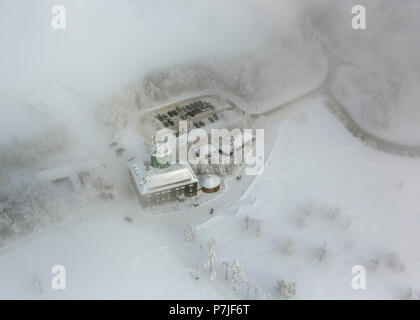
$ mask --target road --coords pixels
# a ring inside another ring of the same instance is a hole
[[[332,94],[330,88],[337,74],[339,67],[347,65],[358,68],[356,65],[334,53],[321,41],[323,45],[323,50],[327,61],[328,69],[327,76],[323,83],[306,94],[278,106],[266,112],[259,114],[255,114],[252,116],[270,116],[306,98],[321,95],[324,99],[324,105],[343,125],[354,137],[360,140],[370,147],[389,154],[410,157],[420,157],[420,145],[407,145],[394,142],[383,139],[363,129],[351,116],[346,109]]]

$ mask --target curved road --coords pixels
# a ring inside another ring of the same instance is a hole
[[[279,111],[305,98],[318,94],[322,94],[324,97],[324,104],[328,109],[344,126],[354,137],[362,141],[370,147],[389,154],[412,157],[420,157],[420,145],[410,145],[397,143],[383,139],[363,129],[351,116],[346,109],[333,95],[330,90],[331,85],[337,73],[339,67],[345,65],[350,65],[357,68],[354,64],[335,54],[321,41],[325,55],[328,67],[328,70],[326,78],[322,84],[304,95],[303,95],[276,107],[266,112],[258,114],[250,114],[254,116],[270,115]]]

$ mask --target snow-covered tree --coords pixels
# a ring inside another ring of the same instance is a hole
[[[44,135],[40,137],[34,137],[23,140],[15,137],[12,142],[6,145],[0,145],[0,163],[2,167],[21,165],[26,165],[38,162],[65,150],[69,144],[69,139],[66,127],[64,126],[58,126],[51,129]]]
[[[407,300],[420,300],[420,296],[418,292],[416,292],[410,287],[409,287],[404,297]]]
[[[260,289],[258,287],[254,287],[254,299],[256,300],[258,297],[258,293],[259,295]]]
[[[396,252],[393,252],[385,254],[382,255],[378,255],[375,259],[371,260],[372,269],[377,270],[381,268],[387,268],[396,271],[401,272],[405,270],[405,267],[398,253]]]
[[[242,269],[240,265],[238,260],[235,260],[232,265],[231,267],[232,273],[232,286],[234,290],[238,290],[241,287],[245,280],[244,274]]]
[[[0,192],[0,236],[4,239],[24,234],[28,232],[35,231],[60,219],[62,214],[62,207],[58,197],[54,188],[50,183],[42,183],[34,182],[16,189],[11,189],[3,188]]]
[[[327,212],[326,217],[328,219],[333,221],[337,220],[338,216],[339,218],[340,213],[340,209],[337,207],[335,207],[333,208]]]
[[[303,214],[301,214],[296,217],[296,222],[297,226],[302,227],[300,228],[306,227],[307,224],[306,219],[307,216]]]
[[[330,254],[326,242],[324,242],[324,245],[318,248],[317,248],[316,252],[317,260],[322,263],[324,263],[328,258]]]
[[[293,254],[295,252],[296,248],[296,242],[291,238],[287,238],[285,241],[283,248],[283,253],[289,256]]]
[[[262,225],[263,225],[263,221],[259,219],[255,219],[255,224],[256,236],[259,237],[260,237],[261,233]]]
[[[401,271],[400,272],[405,270],[405,267],[398,253],[397,252],[393,252],[385,255],[383,257],[384,264],[390,269],[397,271]]]
[[[281,279],[276,280],[276,285],[275,290],[278,294],[281,299],[291,299],[295,297],[296,293],[297,284],[295,283],[288,283]]]
[[[245,299],[249,299],[251,290],[253,286],[253,284],[249,279],[245,279],[244,281],[246,288],[246,295]]]
[[[190,225],[189,225],[185,231],[185,237],[187,241],[194,241],[195,237],[196,229]]]
[[[208,246],[209,250],[208,255],[206,259],[204,264],[204,268],[209,272],[210,278],[212,280],[214,280],[216,276],[216,261],[215,244],[215,240],[216,239],[212,238],[208,241]]]
[[[41,278],[36,274],[34,274],[33,279],[33,284],[38,292],[42,294],[44,291],[44,286],[42,278]]]
[[[208,240],[207,245],[207,247],[210,249],[214,248],[216,243],[216,241],[214,237],[212,237]]]
[[[106,171],[105,167],[101,166],[94,167],[95,168],[83,175],[83,186],[80,191],[77,192],[74,196],[77,201],[80,205],[86,205],[98,200],[102,198],[104,194],[107,195],[106,188]]]
[[[314,205],[315,204],[311,203],[307,205],[306,205],[303,211],[303,214],[307,217],[311,216],[313,211]]]
[[[248,230],[252,229],[255,233],[258,238],[260,236],[263,223],[263,220],[259,219],[252,218],[248,215],[244,218],[245,224],[245,228]]]

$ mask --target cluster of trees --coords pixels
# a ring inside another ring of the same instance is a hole
[[[360,119],[370,127],[380,129],[384,129],[388,128],[394,112],[396,111],[395,106],[398,96],[398,86],[393,82],[389,81],[383,76],[366,73],[358,69],[350,67],[340,68],[336,79],[331,87],[332,94],[341,102],[344,107],[348,108],[352,108],[357,116],[356,121]]]
[[[230,261],[225,260],[221,261],[217,259],[216,250],[215,251],[216,240],[212,236],[207,242],[207,246],[208,252],[204,259],[203,269],[209,276],[210,280],[215,280],[219,270],[224,276],[224,280],[230,282],[231,288],[235,291],[239,291],[245,299],[267,299],[271,296],[260,290],[253,281],[249,280],[245,275],[241,266],[238,260]],[[187,241],[194,242],[197,240],[197,229],[190,225],[186,228],[184,236]],[[204,247],[200,241],[200,248]]]
[[[349,229],[351,225],[351,219],[342,214],[341,208],[336,207],[326,208],[328,209],[323,208],[320,210],[315,210],[315,206],[314,203],[309,203],[311,204],[306,205],[303,209],[295,218],[297,226],[302,227],[306,227],[309,219],[312,217],[321,218],[329,221],[339,227],[345,230]]]
[[[292,282],[288,283],[282,279],[278,279],[276,283],[275,291],[276,291],[280,298],[285,300],[294,298],[296,295],[297,283]]]
[[[377,270],[383,268],[388,268],[388,269],[396,271],[401,272],[405,270],[405,266],[402,261],[398,253],[396,252],[392,252],[390,253],[385,254],[381,255],[378,255],[375,259],[371,260],[372,268],[373,270]]]
[[[106,178],[106,169],[101,166],[98,167],[96,167],[88,173],[83,176],[83,188],[78,192],[74,196],[78,204],[85,205],[101,199],[101,198],[106,197],[104,200],[108,199],[109,194],[113,194],[107,191]]]
[[[0,190],[0,245],[5,240],[11,237],[15,237],[33,231],[35,231],[60,219],[60,203],[54,187],[49,183],[33,183],[23,186],[18,189],[5,189]]]
[[[69,138],[65,126],[58,126],[50,130],[42,137],[36,137],[24,140],[15,137],[11,143],[0,146],[0,163],[2,167],[26,165],[40,161],[49,157],[50,156],[62,151],[66,148],[69,142]]]
[[[128,88],[116,94],[102,104],[99,109],[99,116],[112,137],[126,127],[130,115],[144,105],[140,100],[138,102],[137,94],[132,88]]]
[[[207,254],[204,259],[203,269],[209,276],[211,280],[215,280],[218,273],[222,274],[224,281],[229,282],[232,289],[237,292],[245,299],[271,299],[276,297],[261,290],[254,281],[250,280],[245,274],[238,260],[228,261],[230,260],[218,260],[215,249],[216,245],[216,240],[212,236],[207,242]],[[293,299],[296,294],[297,284],[293,282],[289,283],[281,279],[278,279],[274,288],[274,291],[279,299]],[[184,234],[187,241],[194,242],[198,239],[197,234],[197,229],[189,224],[186,229]],[[286,241],[283,252],[288,255],[294,252],[295,242],[289,238]],[[259,220],[253,219],[248,216],[245,218],[246,228],[250,229],[252,224]],[[200,248],[204,248],[202,242],[200,242]],[[323,255],[327,256],[324,252]]]
[[[187,93],[205,91],[226,92],[240,98],[257,111],[258,106],[290,90],[300,86],[314,77],[320,77],[320,69],[324,67],[324,60],[318,43],[304,31],[292,36],[286,36],[258,50],[232,58],[207,58],[191,63],[187,63],[173,66],[166,69],[152,71],[145,76],[140,83],[127,88],[114,96],[102,105],[100,112],[103,122],[113,135],[125,127],[131,113],[140,108],[148,108],[167,101],[171,98]]]

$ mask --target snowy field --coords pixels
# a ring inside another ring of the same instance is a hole
[[[420,173],[420,161],[400,158],[371,150],[350,136],[347,132],[319,102],[311,101],[294,109],[280,125],[277,141],[269,160],[264,175],[258,177],[243,197],[256,199],[255,203],[238,208],[236,215],[219,217],[217,221],[210,220],[199,227],[202,239],[212,236],[217,240],[216,251],[219,256],[239,260],[247,276],[258,284],[262,290],[275,297],[274,287],[277,277],[297,284],[297,299],[398,299],[403,297],[410,286],[418,290],[420,285],[420,258],[415,241],[420,217],[418,191],[417,187]],[[352,266],[361,264],[367,268],[367,290],[353,290],[351,286]],[[245,215],[264,221],[260,237],[256,237],[255,230],[245,230]],[[397,253],[394,268],[382,264],[377,269],[373,259],[390,253]],[[325,261],[319,262],[317,250],[326,244],[327,253]],[[293,243],[291,253],[287,254],[288,241]],[[393,270],[399,268],[401,263],[405,266],[405,271]]]
[[[274,288],[276,279],[280,278],[288,282],[297,282],[297,299],[380,299],[402,299],[409,287],[420,289],[420,258],[415,240],[420,217],[417,185],[420,169],[420,161],[390,156],[370,149],[352,137],[318,100],[305,101],[293,107],[280,121],[276,143],[268,160],[264,175],[258,176],[239,201],[222,205],[208,221],[197,224],[193,241],[186,241],[184,234],[190,220],[180,217],[150,217],[141,213],[133,199],[97,207],[94,214],[34,237],[31,241],[1,253],[0,268],[0,298],[179,298],[246,298],[245,283],[237,290],[233,290],[231,280],[226,281],[222,261],[239,260],[245,276],[258,292],[257,298],[277,298]],[[66,265],[68,289],[60,292],[49,289],[50,269],[53,264]],[[215,238],[217,274],[213,282],[203,267],[207,250],[206,243],[211,237]],[[351,267],[358,264],[367,266],[367,290],[353,290],[351,286]],[[245,216],[247,216],[263,221],[259,237],[252,223],[246,230]],[[34,274],[42,280],[42,294],[33,283]],[[320,259],[318,249],[325,245],[326,251],[325,258]],[[384,256],[395,252],[392,263],[388,263]],[[131,223],[124,220],[125,215],[134,219]],[[380,263],[377,267],[374,262],[377,257]]]

